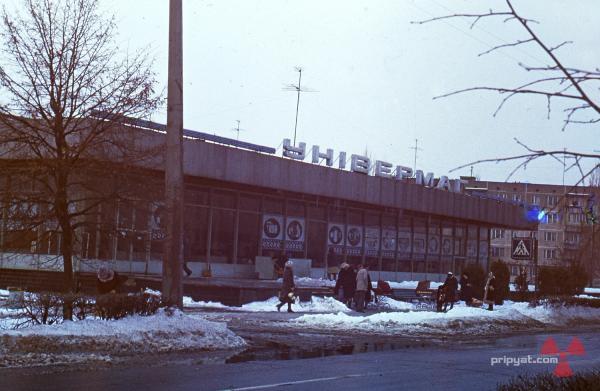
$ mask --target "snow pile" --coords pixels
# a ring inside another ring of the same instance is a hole
[[[0,296],[7,296],[5,297],[9,296],[9,292],[8,290],[0,289]]]
[[[313,296],[310,302],[297,302],[292,305],[292,309],[296,312],[318,312],[322,313],[335,312],[347,312],[352,311],[342,303],[332,297],[323,297]],[[277,297],[273,297],[265,301],[246,304],[241,307],[241,311],[256,312],[270,312],[277,311],[276,305],[280,302]],[[282,307],[283,312],[287,309],[287,304]]]
[[[419,281],[403,281],[401,282],[387,281],[391,288],[394,289],[416,289],[418,285]],[[430,284],[430,289],[436,289],[441,285],[444,283],[431,281]],[[376,288],[377,286],[377,282],[373,280],[373,287]]]
[[[582,294],[578,295],[573,296],[580,299],[600,299],[600,297],[587,295],[585,294]]]
[[[336,282],[337,281],[320,278],[302,277],[294,277],[294,281],[296,286],[301,287],[334,287]],[[278,278],[277,280],[278,284],[283,282],[283,278]]]
[[[396,300],[389,297],[384,296],[380,296],[378,299],[378,303],[373,303],[369,304],[368,308],[376,308],[377,310],[400,311],[408,311],[414,309],[414,305],[411,303]]]
[[[278,297],[273,297],[267,300],[254,302],[242,305],[241,307],[229,306],[216,302],[195,302],[189,298],[184,297],[184,305],[186,308],[213,309],[220,309],[235,312],[277,312],[276,305],[280,303]],[[346,305],[332,297],[323,297],[313,296],[310,302],[295,302],[292,307],[295,312],[323,313],[338,312],[350,312]],[[283,305],[282,311],[287,310],[287,305]]]
[[[460,333],[487,334],[534,327],[559,326],[566,326],[574,324],[593,323],[600,321],[600,309],[593,309],[581,307],[567,307],[551,308],[540,306],[534,308],[525,303],[505,302],[504,306],[495,306],[495,311],[488,311],[481,308],[468,307],[463,304],[455,305],[454,309],[446,313],[420,311],[398,312],[383,312],[365,316],[352,316],[342,312],[335,314],[305,315],[289,321],[299,327],[334,329],[359,332],[373,332],[387,334],[455,334]]]
[[[233,307],[229,307],[219,302],[202,301],[196,302],[191,297],[183,296],[183,304],[185,308],[192,308],[215,309],[230,309]]]
[[[168,310],[160,309],[154,316],[132,316],[117,320],[109,320],[89,319],[53,325],[38,325],[20,329],[0,331],[0,337],[3,341],[0,352],[34,353],[67,352],[72,353],[91,352],[129,355],[129,354],[200,350],[212,350],[238,348],[245,345],[245,341],[227,328],[226,324],[208,321],[199,316],[187,315],[177,310]]]

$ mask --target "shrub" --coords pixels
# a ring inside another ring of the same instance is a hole
[[[491,272],[494,274],[495,278],[496,287],[495,294],[495,304],[502,305],[504,300],[508,297],[510,291],[509,287],[510,281],[510,271],[508,266],[501,260],[497,260],[492,263],[490,267]]]
[[[38,293],[24,293],[17,303],[14,303],[18,309],[18,318],[21,320],[16,324],[16,328],[30,325],[43,324],[51,325],[62,321],[63,317],[63,305],[66,300],[70,301],[73,306],[74,316],[80,320],[84,319],[91,311],[93,303],[90,299],[84,296],[75,294],[66,295],[49,292],[42,292]]]
[[[103,319],[119,319],[130,315],[137,314],[145,316],[154,314],[160,306],[161,300],[160,296],[146,293],[138,294],[109,294],[97,296],[95,309],[97,316]]]
[[[568,267],[541,267],[539,271],[539,291],[544,295],[572,295],[582,293],[588,281],[588,275],[585,269],[580,264],[574,264]]]
[[[131,315],[137,314],[145,316],[155,314],[161,303],[160,296],[147,293],[131,294],[108,294],[95,297],[85,296],[78,294],[66,294],[47,292],[39,293],[26,293],[14,304],[17,309],[18,320],[15,325],[16,328],[32,325],[43,324],[51,325],[63,321],[63,303],[68,302],[72,303],[74,317],[80,321],[90,316],[95,315],[103,319],[119,319]]]
[[[473,263],[466,266],[462,271],[463,274],[467,274],[473,290],[472,292],[474,297],[482,300],[485,282],[486,278],[484,269],[477,263]]]
[[[577,373],[568,377],[558,377],[551,373],[544,373],[533,376],[522,375],[512,379],[509,383],[498,386],[497,391],[520,391],[539,390],[548,391],[553,390],[566,391],[593,390],[598,389],[598,384],[600,384],[600,371],[596,371]]]

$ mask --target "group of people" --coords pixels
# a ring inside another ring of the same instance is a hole
[[[338,299],[344,303],[351,309],[354,303],[356,311],[360,312],[364,312],[367,303],[371,301],[372,284],[367,265],[359,264],[354,267],[344,261],[340,266],[334,290],[334,294]]]
[[[340,265],[340,269],[338,274],[334,291],[335,296],[350,308],[354,307],[357,312],[364,312],[367,304],[372,300],[371,293],[373,289],[371,279],[368,270],[368,266],[359,264],[354,267],[345,262]],[[279,312],[283,306],[287,304],[287,312],[293,312],[292,305],[295,300],[295,289],[293,269],[293,265],[291,261],[285,260],[283,270],[283,281],[279,296],[279,303],[275,306]]]
[[[483,300],[475,298],[474,288],[467,274],[462,273],[460,283],[460,297],[457,299],[457,292],[459,283],[452,272],[448,272],[446,280],[438,289],[436,299],[438,313],[441,311],[446,312],[452,309],[455,302],[462,300],[469,306],[476,307],[480,307],[484,304],[488,304],[488,310],[493,312],[493,307],[495,300],[496,282],[494,274],[491,272],[489,273],[484,287]]]

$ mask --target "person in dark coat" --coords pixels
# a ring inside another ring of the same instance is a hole
[[[461,276],[460,285],[460,299],[464,301],[466,305],[471,305],[473,301],[473,292],[471,284],[467,274],[463,273]]]
[[[493,312],[493,306],[495,301],[495,297],[496,283],[494,273],[490,272],[487,279],[485,286],[484,293],[484,303],[488,305],[488,310]]]
[[[118,275],[115,271],[111,269],[106,266],[102,266],[98,269],[97,276],[97,290],[100,295],[111,293],[116,293],[119,287],[119,282],[120,280]]]
[[[450,304],[450,310],[453,309],[453,305],[456,300],[456,294],[458,287],[458,281],[452,272],[448,272],[447,277],[443,285],[445,290],[445,297],[443,310],[445,313],[448,309],[448,304]]]
[[[284,263],[283,281],[279,299],[280,303],[277,306],[277,310],[280,311],[282,306],[287,303],[288,307],[287,312],[293,312],[291,305],[293,302],[294,290],[295,286],[292,266],[292,262],[288,260]]]
[[[353,270],[348,263],[343,262],[340,266],[340,269],[334,290],[335,295],[344,303],[350,308],[354,296],[356,284],[356,275]]]

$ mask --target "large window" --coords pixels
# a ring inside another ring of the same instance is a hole
[[[411,225],[412,223],[410,217],[403,216],[398,219],[398,241],[397,245],[398,251],[398,271],[405,272],[411,272],[412,270],[411,263],[412,257],[411,253],[412,249],[412,229]]]
[[[413,218],[413,252],[414,268],[414,272],[424,273],[425,271],[426,235],[427,234],[426,227],[426,220],[423,218]]]
[[[428,227],[427,250],[427,269],[428,273],[440,273],[440,267],[441,269],[440,261],[441,239],[440,232],[441,234],[440,222],[437,220],[431,220]]]
[[[256,256],[258,255],[258,248],[260,228],[259,215],[255,213],[240,212],[239,217],[238,240],[238,262],[244,264],[253,264]]]
[[[312,260],[312,267],[324,267],[325,265],[327,230],[327,223],[320,221],[309,220],[307,228],[306,242],[307,248],[307,257]],[[333,256],[332,254],[333,260],[328,260],[330,266],[339,266],[343,257],[340,253]]]
[[[206,261],[208,229],[208,218],[209,212],[208,208],[202,207],[186,206],[186,212],[184,215],[184,256],[186,261]]]
[[[213,209],[212,217],[212,221],[210,261],[220,263],[232,263],[233,261],[234,235],[235,219],[235,212],[231,210],[217,209]]]

